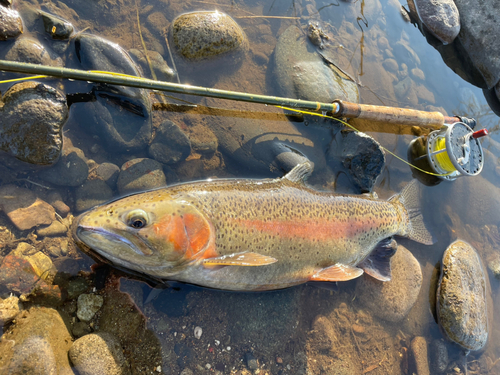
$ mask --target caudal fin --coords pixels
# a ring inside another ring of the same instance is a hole
[[[430,245],[436,242],[435,238],[425,225],[420,208],[420,192],[417,180],[413,180],[398,194],[390,198],[389,201],[396,204],[401,204],[407,212],[409,220],[407,224],[407,231],[405,236],[415,241],[428,245]]]

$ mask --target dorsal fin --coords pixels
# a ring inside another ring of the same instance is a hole
[[[311,174],[313,170],[313,166],[311,162],[307,161],[305,162],[297,165],[289,172],[282,178],[287,179],[292,182],[299,183],[303,183],[308,179]]]

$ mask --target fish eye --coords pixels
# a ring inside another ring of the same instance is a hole
[[[127,225],[133,228],[138,229],[145,227],[148,223],[148,216],[146,212],[142,210],[138,209],[139,210],[134,210],[128,213],[126,223],[127,221]]]

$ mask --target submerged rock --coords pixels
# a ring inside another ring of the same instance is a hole
[[[84,375],[93,375],[97,374],[108,375],[124,375],[130,373],[123,352],[121,345],[117,338],[109,332],[98,332],[83,336],[74,342],[69,351],[69,357],[79,374]]]
[[[116,188],[116,183],[120,172],[120,168],[116,165],[111,163],[106,162],[101,164],[97,167],[96,172],[97,177],[105,182],[112,189]]]
[[[184,133],[176,124],[166,119],[159,127],[156,132],[155,138],[149,148],[149,155],[156,160],[162,163],[169,164],[174,164],[184,160],[191,154],[191,144],[188,137]]]
[[[75,118],[85,119],[89,121],[81,125],[90,127],[91,131],[100,136],[107,142],[107,146],[118,151],[126,151],[142,149],[146,147],[151,138],[151,105],[149,99],[149,94],[147,90],[121,86],[102,84],[96,84],[93,90],[96,100],[77,107]],[[76,54],[84,70],[101,70],[120,73],[140,77],[140,71],[129,55],[118,45],[100,37],[83,33],[75,39]]]
[[[4,299],[0,298],[0,331],[3,326],[13,321],[22,309],[22,304],[17,296],[11,296]]]
[[[171,35],[175,49],[183,57],[190,60],[201,60],[236,51],[248,48],[248,44],[245,33],[239,25],[228,15],[219,11],[202,11],[184,14],[178,17],[172,22],[171,29]]]
[[[443,256],[439,284],[437,294],[437,315],[441,330],[447,338],[456,343],[467,350],[479,350],[483,348],[487,341],[489,333],[488,326],[487,295],[487,283],[482,263],[477,251],[469,244],[461,240],[457,240],[448,247]]]
[[[63,67],[63,60],[52,51],[37,40],[26,37],[18,38],[5,55],[5,59],[11,61],[31,63],[59,67]]]
[[[142,51],[135,49],[130,49],[129,51],[130,53],[140,65],[144,73],[152,78],[151,69],[152,66],[157,79],[161,81],[172,81],[176,78],[176,73],[173,69],[169,67],[165,60],[163,58],[161,54],[155,51],[148,51],[148,56],[151,63],[151,68],[145,56]]]
[[[102,296],[94,294],[81,294],[78,298],[78,304],[77,317],[82,321],[86,322],[90,321],[103,305],[104,300]]]
[[[413,358],[415,363],[416,373],[419,375],[430,375],[430,372],[428,358],[428,352],[427,343],[424,337],[418,336],[411,341],[411,347]]]
[[[23,26],[21,18],[18,12],[12,9],[0,5],[0,40],[4,40],[16,37],[23,32]]]
[[[59,157],[62,147],[62,129],[68,117],[68,109],[65,96],[55,89],[42,83],[30,81],[16,84],[9,89],[3,97],[4,106],[0,108],[0,149],[23,161],[34,164],[47,165],[54,163]]]
[[[76,211],[81,212],[108,201],[113,198],[113,193],[110,187],[104,181],[96,179],[97,180],[87,180],[82,186],[78,187],[75,194],[76,202]]]
[[[368,275],[363,275],[358,281],[356,287],[356,292],[359,302],[376,316],[383,319],[394,322],[400,322],[405,318],[416,301],[423,281],[421,269],[419,262],[407,249],[400,245],[391,260],[391,271],[392,277],[390,281],[385,282],[379,281]]]
[[[53,39],[62,39],[64,40],[69,38],[73,32],[74,28],[72,24],[65,20],[59,17],[43,11],[39,11],[39,13],[42,18],[45,30]]]
[[[281,96],[323,102],[331,102],[336,99],[345,100],[351,102],[359,102],[359,96],[357,84],[334,64],[330,62],[335,60],[325,52],[318,53],[315,46],[307,42],[301,30],[296,26],[292,25],[280,36],[274,53],[275,61],[275,73]]]
[[[117,183],[117,187],[120,194],[124,194],[166,186],[166,179],[160,163],[155,160],[146,158],[138,158],[127,162],[121,167],[121,171]]]
[[[63,149],[63,154],[57,163],[52,167],[39,172],[39,176],[44,180],[53,184],[61,186],[79,186],[88,178],[89,168],[86,162],[85,156],[81,150],[75,147],[68,147]]]

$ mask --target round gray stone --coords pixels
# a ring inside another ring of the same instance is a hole
[[[191,144],[189,139],[179,127],[171,121],[167,120],[161,124],[156,133],[156,135],[152,143],[149,148],[149,155],[156,160],[162,163],[169,164],[174,164],[184,160],[191,154]]]
[[[209,58],[228,53],[243,48],[247,48],[248,43],[244,31],[231,17],[224,13],[217,11],[204,11],[184,14],[178,17],[172,22],[171,33],[174,42],[174,46],[180,55],[189,60],[197,60]]]
[[[145,158],[137,158],[139,159],[134,159],[123,164],[118,178],[117,185],[119,193],[124,194],[151,189],[166,186],[166,180],[165,175],[162,169],[162,165],[156,160]]]
[[[75,194],[76,200],[76,211],[79,212],[84,211],[101,204],[106,202],[113,198],[113,193],[110,187],[102,180],[97,179],[95,180],[87,180],[82,186],[78,187]]]
[[[4,40],[16,37],[23,32],[23,26],[21,18],[18,12],[14,10],[0,5],[0,40]]]
[[[63,149],[63,154],[55,165],[48,169],[40,171],[39,176],[44,180],[53,184],[63,186],[78,186],[85,182],[89,173],[89,168],[86,162],[84,153],[80,149],[73,147],[68,147],[67,149]]]
[[[97,167],[96,172],[97,177],[107,183],[110,188],[113,189],[116,187],[117,180],[120,172],[120,169],[116,164],[106,162],[101,164]]]
[[[49,165],[53,163],[59,158],[62,147],[62,129],[68,117],[68,109],[65,96],[55,89],[42,83],[30,81],[16,84],[9,89],[3,97],[4,104],[0,111],[0,149],[25,162],[42,165]]]
[[[392,277],[391,281],[383,282],[375,279],[367,275],[360,277],[356,286],[356,293],[359,302],[376,316],[383,319],[394,322],[400,322],[405,318],[416,301],[422,284],[422,274],[420,265],[416,258],[403,246],[399,245],[397,250],[391,261],[391,269]]]
[[[87,322],[91,320],[97,312],[102,307],[104,300],[102,296],[94,294],[79,294],[77,305],[78,305],[77,316],[81,321]]]
[[[447,338],[461,346],[465,349],[474,351],[482,349],[487,341],[489,333],[488,327],[487,292],[487,282],[482,262],[476,250],[469,244],[461,240],[457,240],[448,247],[443,256],[437,294],[437,315],[441,330]]]
[[[69,357],[71,361],[80,375],[122,375],[130,373],[126,363],[120,343],[115,336],[107,332],[98,332],[83,336],[74,342],[69,351]]]

